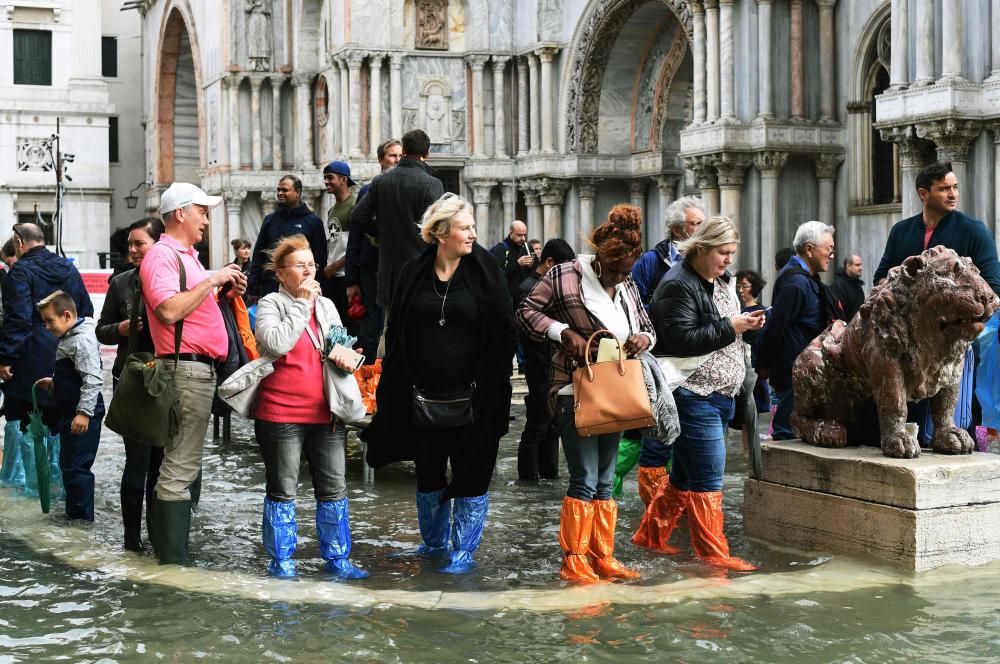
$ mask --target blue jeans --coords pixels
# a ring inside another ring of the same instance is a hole
[[[615,469],[621,432],[593,436],[581,437],[576,429],[572,396],[558,396],[556,416],[570,477],[567,496],[585,501],[610,499],[615,475]]]
[[[792,387],[785,389],[774,389],[777,396],[777,407],[772,420],[773,430],[772,438],[775,440],[786,440],[793,439],[797,437],[790,424],[790,419],[794,406],[794,391]]]
[[[302,453],[308,458],[315,499],[319,502],[334,502],[346,497],[345,462],[345,429],[340,425],[334,432],[329,424],[311,424],[277,423],[258,419],[255,423],[255,434],[265,466],[266,490],[267,497],[278,502],[295,501]]]
[[[717,392],[705,397],[696,394],[680,386],[673,393],[677,407],[681,431],[673,446],[673,461],[669,477],[671,484],[682,490],[700,492],[721,492],[726,458],[725,441],[726,429],[735,412],[735,399]]]
[[[71,418],[66,418],[60,421],[59,429],[61,444],[59,458],[59,463],[66,495],[65,504],[67,518],[94,521],[94,500],[95,476],[91,470],[98,450],[102,425],[103,410],[99,408],[95,416],[90,418],[88,430],[81,434],[75,434],[70,431]]]
[[[661,444],[659,441],[642,435],[641,440],[641,449],[639,459],[639,464],[640,468],[661,468],[666,466],[670,461],[672,454],[672,447]]]

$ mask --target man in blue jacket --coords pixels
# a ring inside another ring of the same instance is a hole
[[[660,242],[652,249],[646,252],[637,260],[632,269],[632,277],[640,293],[643,303],[647,308],[660,281],[673,264],[680,261],[681,257],[676,248],[676,243],[690,237],[706,218],[701,200],[695,196],[685,196],[675,201],[668,206],[664,214],[665,232],[666,239]]]
[[[4,315],[0,336],[0,372],[5,398],[5,414],[8,421],[22,420],[22,431],[27,429],[28,414],[32,407],[32,387],[39,378],[53,376],[58,340],[47,330],[35,304],[57,290],[62,290],[72,298],[81,317],[93,317],[93,306],[80,275],[72,262],[49,251],[46,247],[43,231],[36,224],[24,223],[13,226],[15,251],[18,259],[11,269],[3,288]],[[58,424],[51,393],[39,389],[38,397],[44,420],[52,427]]]
[[[792,382],[792,366],[795,360],[811,341],[822,332],[833,319],[843,316],[827,287],[821,283],[819,275],[827,270],[834,254],[834,228],[819,221],[809,221],[799,226],[794,237],[793,246],[796,252],[777,276],[774,287],[771,311],[758,339],[757,368],[759,377],[769,378],[778,398],[777,408],[773,418],[773,439],[785,440],[796,438],[789,421],[794,405]]]
[[[253,249],[248,279],[247,292],[251,295],[260,297],[278,290],[278,285],[273,273],[263,270],[269,259],[267,252],[274,247],[280,239],[299,234],[304,235],[308,240],[316,264],[324,267],[327,263],[328,252],[326,232],[323,220],[306,206],[302,199],[302,184],[300,179],[293,175],[286,175],[278,182],[276,193],[278,206],[275,211],[265,217]]]

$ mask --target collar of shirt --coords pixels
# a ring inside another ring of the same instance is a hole
[[[162,233],[158,241],[172,248],[181,253],[187,253],[197,260],[198,254],[197,250],[192,246],[187,248],[176,239],[165,233]]]
[[[670,242],[668,246],[671,262],[675,263],[683,259],[683,255],[678,251],[674,242]]]
[[[812,275],[812,271],[802,258],[797,255],[793,255],[790,260],[795,260],[805,271]]]

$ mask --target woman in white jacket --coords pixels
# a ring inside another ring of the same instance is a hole
[[[332,415],[329,395],[324,395],[324,341],[331,326],[342,325],[334,303],[321,295],[321,288],[315,277],[317,268],[306,237],[298,235],[282,239],[271,252],[271,262],[264,268],[274,272],[281,288],[259,300],[255,336],[261,354],[274,357],[273,372],[262,380],[254,404],[255,433],[265,465],[266,487],[262,531],[263,545],[272,558],[267,570],[275,577],[295,576],[294,554],[297,538],[295,502],[301,453],[308,459],[315,494],[317,533],[327,571],[342,578],[363,578],[369,575],[349,561],[351,543],[345,475],[345,429]],[[347,372],[355,369],[342,359],[334,362]]]

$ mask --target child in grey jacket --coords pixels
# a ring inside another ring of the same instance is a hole
[[[96,324],[92,318],[78,318],[74,300],[62,291],[56,291],[36,304],[47,330],[58,338],[54,377],[39,379],[39,385],[54,392],[54,399],[59,418],[59,430],[61,441],[59,460],[66,496],[66,514],[68,519],[94,521],[94,491],[95,479],[91,469],[97,453],[105,408],[101,390],[103,379],[99,344],[95,332]]]

